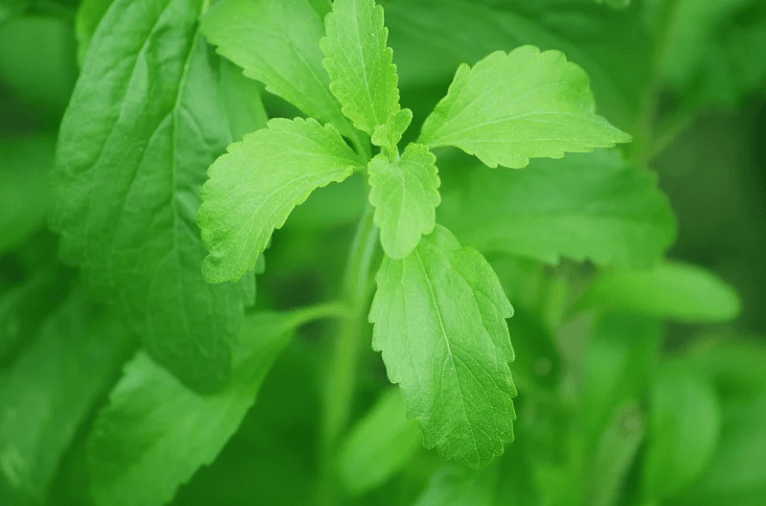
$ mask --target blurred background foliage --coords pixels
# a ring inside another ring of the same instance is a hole
[[[498,462],[478,473],[446,465],[433,453],[413,445],[412,425],[397,420],[396,406],[378,405],[358,431],[379,434],[378,426],[391,428],[399,460],[395,480],[385,469],[356,476],[353,449],[346,473],[357,504],[482,505],[487,504],[766,505],[766,261],[766,2],[759,0],[382,0],[402,87],[402,104],[422,120],[446,90],[459,62],[473,63],[490,52],[530,43],[545,49],[559,49],[589,73],[600,113],[635,137],[625,156],[655,171],[678,219],[678,238],[668,257],[707,268],[734,287],[742,299],[741,314],[731,323],[725,314],[712,323],[673,317],[673,310],[617,307],[602,314],[569,306],[595,269],[564,260],[557,267],[505,256],[491,258],[518,313],[509,323],[518,358],[513,370],[519,385],[517,439]],[[108,0],[0,0],[0,504],[91,504],[87,483],[87,441],[92,420],[137,344],[114,315],[79,286],[78,272],[57,261],[57,239],[44,225],[51,198],[46,175],[53,163],[56,132],[85,55],[78,47],[88,41]],[[214,464],[201,470],[179,492],[174,504],[310,504],[317,462],[316,438],[325,338],[333,329],[315,324],[306,326],[266,379],[258,401]],[[258,288],[258,308],[288,309],[336,296],[352,228],[363,207],[364,181],[359,176],[316,192],[275,235]],[[378,355],[363,355],[356,416],[373,407],[387,379]],[[271,115],[294,114],[283,101],[266,96]],[[611,299],[608,279],[589,297]],[[665,277],[651,287],[670,290]]]

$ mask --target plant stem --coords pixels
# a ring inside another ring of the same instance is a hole
[[[341,303],[336,302],[332,303],[320,304],[317,305],[304,307],[293,311],[293,325],[299,326],[314,320],[332,317],[337,317],[348,318],[351,313],[348,305]]]
[[[349,317],[342,322],[335,348],[331,357],[324,400],[324,410],[321,431],[319,504],[329,506],[339,503],[335,472],[340,435],[347,426],[350,415],[356,382],[356,364],[363,327],[366,322],[366,310],[371,287],[371,267],[377,244],[378,231],[373,222],[373,207],[368,203],[359,224],[353,241],[343,285],[344,298],[351,309]]]

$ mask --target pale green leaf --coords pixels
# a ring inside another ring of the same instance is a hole
[[[535,160],[523,171],[488,171],[474,163],[460,161],[454,165],[440,159],[443,201],[437,212],[439,221],[453,230],[460,240],[485,252],[500,252],[532,258],[554,264],[563,256],[580,261],[588,259],[599,265],[629,266],[641,267],[650,265],[663,255],[675,239],[676,223],[667,199],[657,188],[656,176],[625,163],[617,151],[599,151],[588,154],[570,154],[562,160]]]
[[[94,404],[108,389],[123,362],[134,348],[135,343],[127,329],[115,323],[111,316],[87,301],[80,289],[74,291],[63,305],[44,320],[34,341],[28,344],[10,366],[0,369],[0,503],[5,505],[26,504],[40,504],[45,498],[62,456],[71,443],[79,427],[86,419]],[[28,503],[21,498],[35,500]],[[3,495],[10,492],[10,498]]]
[[[392,258],[401,259],[408,255],[417,245],[422,235],[431,233],[435,225],[435,209],[441,201],[438,189],[440,182],[435,163],[436,157],[422,144],[409,144],[400,158],[394,161],[389,160],[383,153],[372,159],[368,166],[370,190],[369,199],[375,209],[375,222],[380,228],[381,243],[386,254]]]
[[[721,416],[719,404],[712,386],[686,363],[671,360],[661,368],[652,388],[646,454],[643,464],[643,480],[646,493],[658,499],[674,496],[688,486],[710,461],[715,449],[719,435]]]
[[[76,35],[78,44],[77,53],[78,63],[82,66],[85,60],[87,52],[94,34],[99,23],[115,0],[83,0],[78,7],[74,22]]]
[[[325,22],[327,37],[321,40],[321,47],[326,57],[323,63],[331,78],[330,89],[342,105],[342,111],[353,123],[355,127],[372,135],[376,127],[386,124],[391,116],[400,110],[399,101],[398,79],[391,49],[387,47],[388,30],[384,25],[383,7],[375,4],[375,0],[334,0],[333,12],[326,17]]]
[[[343,485],[350,495],[359,495],[380,485],[403,468],[422,445],[422,440],[420,431],[415,421],[407,419],[401,393],[396,389],[390,389],[383,394],[377,402],[352,429],[342,445],[339,458],[339,474]]]
[[[216,283],[239,278],[254,267],[257,259],[267,246],[274,229],[282,226],[293,208],[304,201],[314,189],[343,180],[364,163],[348,146],[333,125],[322,126],[313,119],[288,120],[279,118],[269,121],[266,128],[245,136],[244,140],[229,146],[228,153],[220,157],[209,169],[210,178],[202,190],[203,204],[198,215],[203,239],[210,252],[203,265],[203,273],[209,282]]]
[[[321,18],[307,0],[225,0],[213,3],[202,19],[202,31],[211,43],[217,46],[217,51],[244,69],[244,74],[265,84],[268,91],[290,102],[309,116],[323,122],[331,122],[345,135],[352,137],[356,135],[350,123],[343,115],[339,104],[329,89],[330,79],[322,64],[322,54],[318,43],[325,33]]]
[[[560,158],[567,152],[587,152],[599,147],[610,147],[620,142],[628,142],[631,137],[611,125],[603,118],[595,114],[595,103],[590,89],[588,76],[579,66],[567,61],[563,53],[553,50],[542,52],[534,46],[523,46],[508,53],[498,51],[481,60],[472,68],[465,64],[460,66],[446,97],[439,103],[424,124],[419,141],[431,147],[454,146],[476,156],[490,167],[503,166],[513,168],[524,168],[532,157]]]
[[[234,349],[232,380],[221,392],[205,397],[189,390],[141,352],[126,366],[124,376],[111,393],[108,405],[100,412],[91,436],[90,454],[91,487],[97,506],[160,506],[171,499],[179,485],[188,481],[199,467],[211,463],[238,427],[244,416],[254,402],[259,389],[273,362],[290,341],[293,329],[302,321],[293,314],[264,313],[246,317],[240,341]]]
[[[134,330],[139,333],[150,354],[192,387],[209,392],[225,385],[231,368],[231,345],[240,330],[244,304],[252,303],[253,279],[239,285],[208,286],[199,271],[205,254],[195,216],[201,201],[199,194],[208,167],[230,141],[230,131],[208,49],[197,33],[197,19],[203,6],[203,0],[116,0],[100,23],[59,133],[56,178],[57,197],[51,224],[61,235],[61,253],[66,261],[83,265],[86,276],[95,287],[106,289],[121,301]]]
[[[371,138],[372,143],[377,146],[381,146],[386,148],[392,152],[396,151],[396,147],[401,139],[403,134],[409,126],[413,118],[413,112],[409,109],[402,109],[390,116],[386,124],[377,126],[374,131]]]
[[[438,225],[432,234],[423,237],[415,250],[402,260],[384,259],[377,276],[378,287],[370,313],[370,321],[374,323],[373,348],[382,351],[390,380],[400,385],[409,417],[417,419],[423,431],[425,446],[437,448],[446,457],[472,467],[484,466],[503,451],[503,443],[513,439],[512,422],[515,417],[512,399],[516,393],[508,364],[512,357],[509,335],[504,319],[512,315],[512,308],[489,264],[474,250],[461,247],[449,231]]]
[[[582,307],[594,305],[612,308],[629,310],[638,313],[685,322],[721,322],[733,320],[738,316],[741,306],[739,298],[735,290],[717,276],[699,267],[677,262],[664,262],[650,269],[634,271],[618,271],[605,273],[592,284],[578,305]]]

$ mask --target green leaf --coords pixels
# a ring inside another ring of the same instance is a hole
[[[333,182],[339,182],[349,177],[355,168],[363,165],[364,161],[349,148],[333,125],[322,126],[313,119],[288,120],[279,118],[270,120],[267,128],[245,136],[244,140],[229,146],[228,153],[220,157],[209,169],[210,178],[201,191],[204,201],[198,217],[203,239],[210,252],[203,265],[203,273],[209,282],[216,283],[239,278],[249,269],[253,269],[257,259],[267,246],[273,230],[281,227],[294,207],[305,201],[312,191]]]
[[[391,49],[387,47],[388,30],[384,25],[383,7],[375,4],[375,0],[335,0],[332,13],[325,18],[327,37],[321,40],[321,49],[326,57],[323,63],[331,79],[330,89],[342,105],[342,111],[353,123],[355,127],[371,135],[378,126],[385,125],[391,116],[400,110],[399,101],[398,79]]]
[[[385,258],[376,278],[378,287],[370,313],[370,321],[374,323],[373,348],[382,352],[390,380],[400,385],[409,417],[417,419],[423,431],[425,446],[438,448],[444,456],[471,467],[484,466],[503,451],[503,443],[513,439],[512,422],[515,417],[512,400],[516,393],[508,363],[514,358],[505,321],[513,312],[491,267],[477,251],[461,246],[448,230],[438,225],[432,234],[423,238],[416,249],[401,261]]]
[[[407,419],[401,393],[396,389],[390,389],[384,393],[373,407],[356,425],[342,444],[339,459],[339,473],[343,486],[350,495],[359,495],[382,484],[403,468],[421,446],[422,442],[421,434],[416,422]]]
[[[329,90],[330,79],[322,64],[322,54],[318,44],[324,33],[323,22],[307,0],[227,0],[214,3],[202,18],[202,31],[211,43],[217,46],[217,51],[244,69],[244,74],[265,84],[268,91],[292,103],[307,115],[320,121],[333,123],[341,133],[352,138],[356,137],[352,126],[342,113],[340,106]]]
[[[655,498],[665,498],[675,495],[688,486],[710,461],[715,449],[720,429],[721,417],[719,405],[711,385],[687,364],[680,362],[668,362],[661,369],[652,389],[649,422],[649,430],[643,476],[646,493]]]
[[[583,5],[582,1],[503,0],[498,1],[432,0],[409,0],[405,2],[386,2],[386,23],[390,31],[389,42],[396,55],[401,88],[429,86],[437,82],[449,81],[460,63],[473,64],[497,49],[509,51],[526,44],[562,51],[571,60],[583,68],[590,76],[599,111],[620,128],[634,128],[651,75],[650,70],[651,51],[645,50],[651,43],[642,19],[633,9],[622,12]]]
[[[766,417],[766,393],[762,390],[759,395],[733,403],[724,409],[720,437],[714,454],[709,460],[709,464],[699,477],[683,496],[669,504],[676,506],[714,506],[724,504],[743,506],[761,506],[766,498],[766,468],[761,464],[763,455],[766,451],[766,433],[763,429],[763,421]]]
[[[600,440],[616,410],[620,408],[627,402],[641,401],[649,387],[659,358],[662,342],[662,328],[655,319],[619,312],[611,312],[603,315],[596,323],[589,340],[584,361],[583,385],[580,400],[580,416],[582,420],[582,434],[592,446]]]
[[[244,76],[241,69],[226,59],[220,58],[220,67],[221,90],[230,126],[232,140],[239,141],[247,134],[265,127],[268,119],[262,100],[258,83]]]
[[[505,454],[487,467],[479,470],[471,470],[451,463],[444,466],[432,475],[428,485],[414,506],[539,506],[543,505],[541,492],[535,480],[533,464],[530,460],[527,449],[519,447],[523,444],[519,441],[508,448]]]
[[[80,67],[84,64],[89,46],[99,23],[115,0],[83,0],[77,10],[75,18],[75,34],[77,38],[78,45],[77,56]]]
[[[534,46],[523,46],[508,53],[498,51],[486,57],[471,68],[466,64],[460,66],[447,94],[424,123],[419,141],[431,147],[454,146],[478,157],[484,163],[493,168],[499,165],[512,168],[524,168],[532,157],[560,158],[567,152],[587,152],[599,147],[610,147],[620,142],[628,142],[631,137],[611,125],[603,118],[595,114],[595,103],[589,87],[588,75],[578,66],[567,61],[563,53],[554,50],[542,52]]]
[[[638,313],[690,323],[701,322],[719,322],[730,321],[736,318],[740,311],[740,302],[737,293],[725,282],[715,275],[699,267],[683,263],[667,261],[650,269],[635,271],[616,271],[604,274],[595,281],[584,295],[578,306],[583,307],[596,305],[611,308],[628,310]]]
[[[572,154],[559,161],[536,160],[524,171],[488,172],[474,163],[458,163],[456,167],[440,160],[442,183],[441,191],[443,202],[438,211],[438,220],[450,228],[461,240],[485,252],[499,252],[528,257],[555,264],[564,256],[580,261],[588,259],[599,265],[612,265],[622,267],[652,265],[669,247],[675,238],[676,223],[666,197],[658,190],[656,176],[624,163],[617,151],[598,151],[588,154]]]
[[[409,109],[402,109],[391,116],[386,124],[377,126],[372,135],[371,140],[374,145],[384,147],[391,152],[397,151],[396,147],[401,139],[403,134],[409,126],[413,118],[413,112]]]
[[[21,498],[34,499],[35,504],[42,502],[62,456],[72,441],[80,425],[84,422],[97,399],[106,391],[118,372],[120,366],[134,346],[134,341],[126,330],[86,300],[81,290],[75,290],[65,303],[45,320],[36,339],[26,347],[9,367],[0,371],[0,504],[25,504]],[[3,497],[9,491],[11,497]]]
[[[303,321],[293,313],[262,313],[247,317],[239,344],[234,349],[234,363],[231,382],[220,392],[207,397],[190,391],[141,352],[126,366],[124,375],[110,395],[109,403],[100,413],[91,436],[90,453],[91,487],[97,505],[122,506],[161,506],[172,498],[179,484],[187,482],[199,467],[211,463],[237,428],[254,401],[261,385],[273,362],[290,341],[293,329]]]
[[[395,259],[405,258],[416,247],[422,234],[431,234],[435,225],[435,209],[441,201],[438,189],[440,181],[435,163],[436,157],[422,144],[409,144],[400,158],[394,161],[389,160],[384,154],[380,154],[371,160],[368,167],[370,190],[369,199],[375,210],[374,221],[380,229],[382,247],[387,255]]]
[[[53,168],[55,140],[52,136],[39,135],[35,136],[3,138],[0,142],[0,255],[20,245],[35,231],[43,226],[45,218],[50,207],[50,188],[47,180],[48,172]]]
[[[208,286],[199,270],[205,253],[195,221],[207,167],[230,141],[230,133],[207,48],[195,31],[203,0],[116,0],[100,24],[60,130],[56,179],[58,194],[51,224],[62,235],[61,252],[66,262],[81,264],[92,285],[115,291],[131,322],[150,354],[192,387],[209,393],[225,385],[231,368],[231,345],[240,330],[244,304],[252,302],[252,278],[241,285]]]

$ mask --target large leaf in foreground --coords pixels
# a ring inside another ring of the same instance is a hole
[[[436,158],[425,146],[418,144],[409,144],[399,159],[392,161],[382,154],[378,155],[370,162],[368,170],[370,189],[369,200],[375,207],[375,222],[381,229],[381,241],[384,251],[392,258],[401,259],[408,255],[417,245],[422,234],[428,234],[433,231],[435,224],[435,209],[440,202],[438,187],[440,182],[435,163]]]
[[[267,90],[293,104],[309,116],[324,122],[331,122],[345,135],[354,137],[355,133],[349,121],[345,118],[337,101],[329,89],[330,79],[322,64],[322,54],[318,44],[324,33],[324,27],[321,19],[307,0],[228,0],[214,3],[202,18],[202,31],[211,43],[217,46],[217,51],[244,69],[244,74],[265,84]]]
[[[326,57],[323,63],[332,80],[330,88],[343,106],[343,113],[360,129],[372,135],[376,127],[386,124],[390,116],[400,111],[396,69],[393,63],[393,51],[386,46],[388,31],[384,24],[383,8],[371,0],[336,0],[333,4],[333,12],[327,16],[325,21],[327,37],[321,40],[321,47]]]
[[[135,341],[127,330],[86,300],[81,290],[75,290],[64,304],[43,321],[36,339],[23,350],[9,367],[0,370],[0,481],[0,503],[6,505],[40,503],[45,497],[61,458],[96,401],[107,390],[118,374],[119,368],[135,345]]]
[[[472,467],[485,465],[503,451],[503,443],[513,440],[512,422],[515,417],[512,398],[516,393],[509,367],[513,354],[505,320],[513,311],[491,267],[477,251],[462,247],[449,231],[438,225],[433,233],[421,239],[420,245],[402,261],[385,258],[377,276],[378,287],[370,313],[370,321],[374,323],[373,348],[382,351],[390,380],[400,385],[409,417],[417,419],[423,431],[426,447],[437,447],[444,456]]]
[[[203,265],[203,272],[208,281],[216,283],[239,278],[255,265],[257,259],[266,247],[274,229],[281,227],[294,207],[305,201],[312,191],[333,182],[339,182],[350,176],[354,168],[363,165],[363,161],[348,146],[333,125],[322,126],[313,119],[272,119],[266,128],[245,136],[244,140],[229,146],[228,153],[220,157],[209,169],[210,178],[202,190],[203,204],[198,215],[204,241],[210,252]]]
[[[160,506],[171,499],[179,485],[186,482],[200,466],[211,463],[238,427],[242,419],[255,400],[258,391],[273,362],[290,341],[293,329],[305,320],[300,313],[265,313],[249,316],[245,321],[241,342],[234,348],[234,363],[231,381],[224,390],[209,396],[199,395],[189,390],[141,352],[126,366],[124,376],[110,395],[110,402],[100,413],[91,437],[90,462],[93,495],[98,505],[121,506]]]
[[[231,368],[231,345],[240,329],[244,303],[252,296],[252,278],[249,291],[231,284],[210,287],[199,271],[205,253],[196,223],[200,189],[208,166],[230,141],[230,133],[205,44],[196,34],[198,16],[203,4],[202,0],[116,0],[98,27],[80,78],[60,130],[56,179],[58,196],[51,225],[62,234],[61,253],[68,262],[81,264],[94,286],[117,290],[130,320],[153,356],[193,388],[213,392],[226,382]]]
[[[599,147],[610,147],[630,140],[630,136],[620,131],[603,118],[595,114],[595,102],[589,87],[588,75],[578,66],[567,61],[563,53],[553,50],[542,52],[534,46],[523,46],[508,53],[498,51],[484,58],[471,68],[466,63],[460,66],[446,96],[425,121],[419,141],[431,147],[454,146],[476,156],[490,167],[522,168],[528,164],[530,158],[544,157],[559,158],[566,152],[587,152]]]
[[[650,265],[665,252],[674,240],[676,227],[672,211],[666,197],[658,190],[655,176],[622,162],[618,151],[599,151],[589,154],[571,154],[561,161],[536,160],[524,171],[488,171],[473,164],[460,161],[451,167],[445,160],[441,170],[443,202],[438,211],[439,220],[450,228],[463,241],[485,252],[504,252],[556,264],[563,255],[578,260],[590,259],[598,265],[637,266]]]

